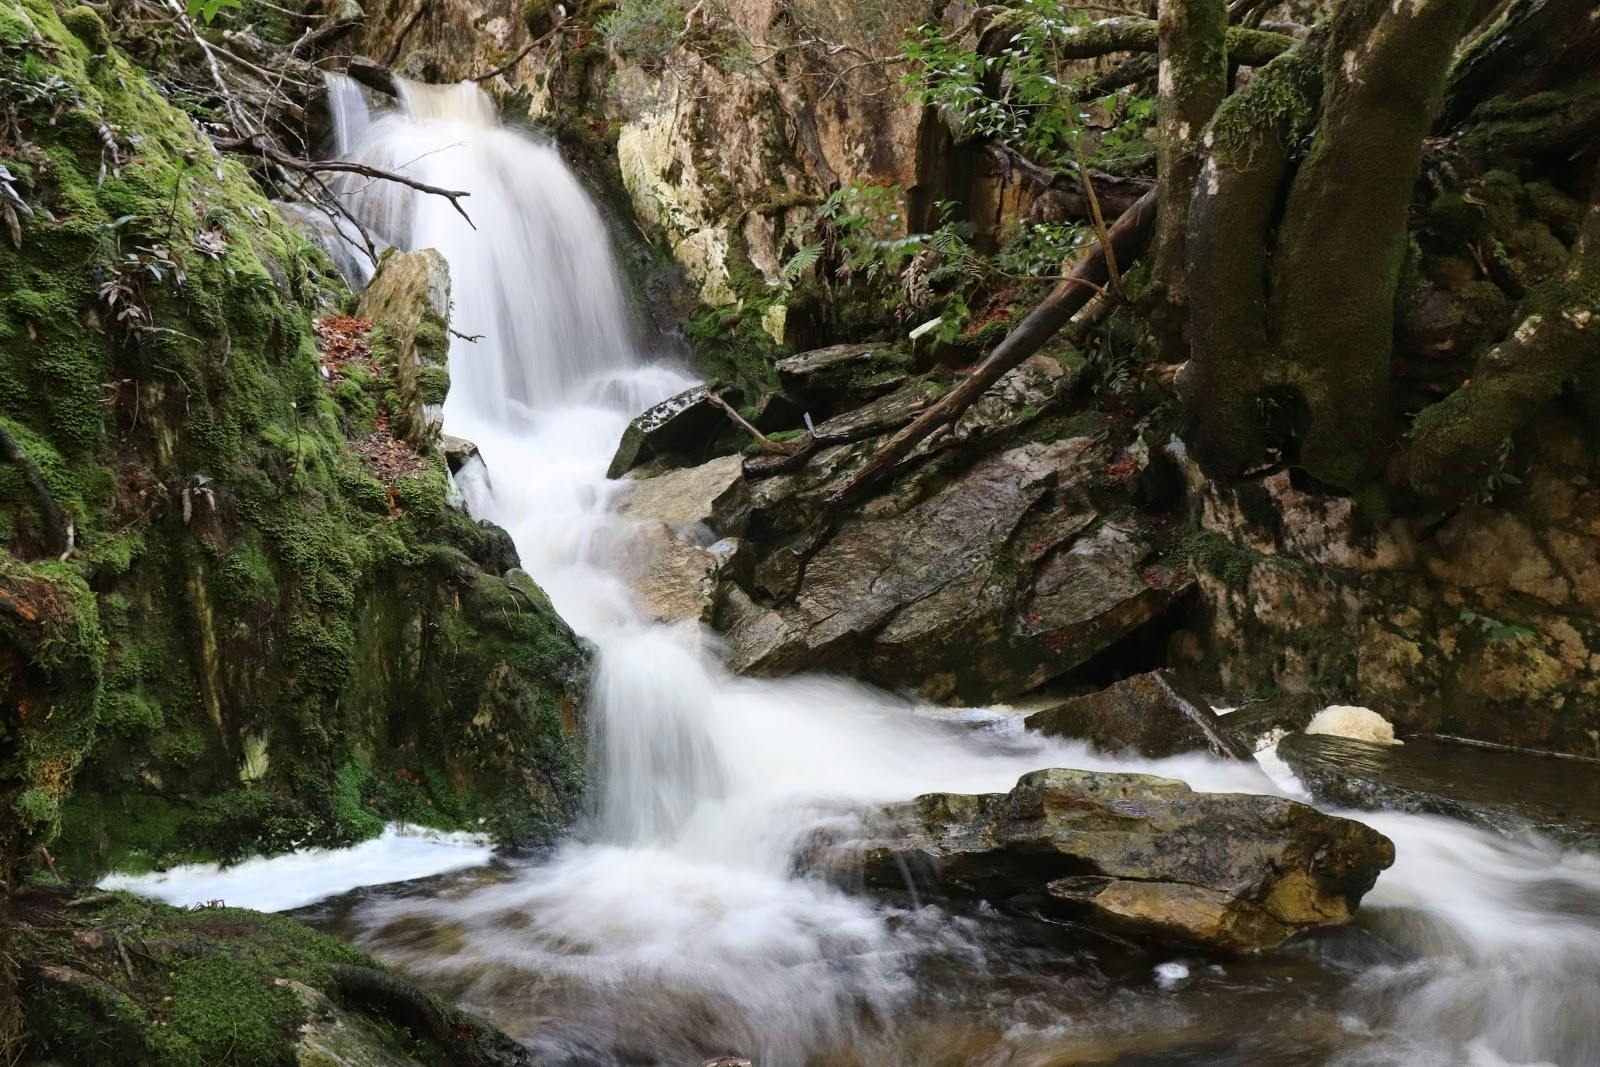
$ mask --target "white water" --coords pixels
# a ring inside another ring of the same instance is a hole
[[[996,977],[1014,962],[988,940],[992,924],[926,909],[889,909],[789,873],[795,837],[843,804],[903,799],[929,790],[1006,790],[1024,770],[1053,765],[1137,769],[1182,778],[1199,790],[1283,791],[1252,767],[1200,759],[1117,761],[1020,735],[1014,716],[962,732],[865,687],[819,677],[757,682],[728,676],[702,635],[644,623],[624,580],[639,552],[628,524],[609,511],[605,467],[629,416],[689,383],[683,371],[654,363],[631,342],[626,304],[600,217],[552,148],[499,126],[475,87],[405,88],[408,110],[340,134],[353,154],[448,188],[468,189],[474,232],[441,200],[390,187],[346,188],[355,211],[400,247],[438,247],[452,264],[456,328],[484,340],[453,345],[446,429],[480,444],[490,479],[465,487],[478,512],[510,530],[525,562],[568,621],[598,649],[592,714],[599,744],[599,807],[587,838],[497,884],[371,903],[360,917],[375,950],[440,982],[545,1048],[567,1049],[582,1063],[694,1063],[697,1056],[739,1052],[768,1067],[844,1062],[840,1049],[877,1064],[1045,1063],[1064,1034],[1217,1025],[1215,1000],[1191,1008],[1184,991],[1203,988],[1217,967],[1140,992],[1071,1008],[1077,965],[1062,959],[1035,966],[1028,989],[1061,988],[1060,1002],[1013,1002]],[[1337,1000],[1339,1062],[1395,1064],[1600,1064],[1600,864],[1542,843],[1513,844],[1446,820],[1387,815],[1369,819],[1397,842],[1399,861],[1368,898],[1361,922],[1385,948],[1369,960],[1348,952],[1325,965],[1345,978]],[[946,994],[995,1015],[994,1033],[979,1052],[932,1054],[914,1035],[939,1030],[919,983],[934,959]],[[1262,1025],[1223,1006],[1228,1027]],[[421,924],[435,935],[393,935]]]
[[[483,865],[492,858],[492,848],[486,835],[441,832],[394,823],[379,836],[346,849],[307,849],[268,858],[255,858],[227,867],[211,864],[189,864],[141,875],[114,874],[100,881],[100,888],[127,890],[184,908],[219,900],[229,906],[272,912],[293,909],[356,888],[427,877]]]

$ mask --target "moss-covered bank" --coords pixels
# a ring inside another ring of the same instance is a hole
[[[400,1067],[404,1065],[512,1065],[533,1062],[525,1050],[474,1017],[444,1005],[345,945],[282,917],[222,907],[181,910],[117,894],[82,894],[65,888],[34,886],[17,900],[8,948],[21,973],[21,1003],[29,1022],[29,1036],[20,1049],[9,1050],[0,1035],[0,1053],[19,1050],[25,1062],[175,1067],[298,1065],[305,1067]]]
[[[377,469],[351,446],[392,386],[328,381],[311,327],[315,312],[343,295],[324,258],[286,227],[237,161],[220,157],[140,70],[111,48],[90,8],[59,12],[46,0],[3,0],[0,4],[0,73],[10,88],[3,148],[16,227],[0,241],[0,426],[14,445],[0,471],[0,787],[7,880],[46,843],[73,873],[362,839],[394,816],[442,825],[485,824],[507,840],[543,837],[571,817],[582,785],[582,649],[527,577],[506,568],[505,536],[453,510],[443,456],[424,448],[401,471]],[[61,552],[55,512],[70,522],[70,547]]]

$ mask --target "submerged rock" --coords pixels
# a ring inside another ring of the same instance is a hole
[[[1228,732],[1206,703],[1184,692],[1164,671],[1154,671],[1124,679],[1099,692],[1073,697],[1029,715],[1025,722],[1027,728],[1046,735],[1086,741],[1098,749],[1113,752],[1131,751],[1148,758],[1160,758],[1203,749],[1223,758],[1250,759],[1250,750]]]
[[[970,795],[935,793],[876,810],[863,818],[861,839],[821,841],[814,857],[834,870],[859,867],[867,885],[887,889],[904,888],[908,878],[920,893],[990,902],[1004,910],[1084,920],[1119,935],[1153,943],[1238,951],[1270,947],[1305,929],[1346,921],[1394,855],[1392,842],[1359,822],[1327,815],[1298,802],[1272,796],[1197,793],[1178,781],[1140,774],[1051,769],[1026,773],[1009,793]]]
[[[1575,846],[1592,847],[1600,843],[1600,762],[1528,752],[1488,749],[1427,738],[1415,738],[1400,746],[1330,735],[1290,734],[1279,743],[1277,752],[1319,803],[1366,810],[1388,810],[1449,816],[1495,831],[1515,835],[1536,832]]]

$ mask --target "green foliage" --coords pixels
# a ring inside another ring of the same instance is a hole
[[[657,69],[681,40],[686,24],[686,11],[676,0],[621,0],[616,9],[599,21],[598,28],[609,48],[621,56],[634,60],[647,69]]]
[[[1097,17],[1090,10],[1075,9],[1063,0],[1023,0],[995,17],[988,32],[1006,34],[1005,45],[989,56],[963,41],[951,40],[940,27],[925,25],[911,31],[901,47],[912,68],[905,80],[915,100],[943,112],[963,136],[990,138],[1046,165],[1078,160],[1083,154],[1086,112],[1079,83],[1068,73],[1070,61],[1061,56],[1061,46],[1067,38]],[[1133,102],[1135,125],[1147,123],[1153,115],[1153,102],[1141,99]],[[999,95],[990,96],[985,84],[999,83]]]
[[[222,10],[242,8],[241,0],[186,0],[186,9],[189,17],[199,19],[209,25]]]
[[[1461,623],[1476,627],[1491,641],[1498,644],[1510,644],[1522,639],[1537,639],[1537,632],[1524,626],[1509,623],[1464,607],[1459,610],[1458,618]]]

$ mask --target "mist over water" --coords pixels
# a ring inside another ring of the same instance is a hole
[[[475,513],[503,525],[564,618],[597,649],[591,714],[598,747],[595,811],[579,839],[546,858],[416,892],[372,895],[346,922],[368,949],[432,981],[543,1051],[572,1063],[684,1064],[736,1052],[763,1066],[1124,1063],[1600,1064],[1600,862],[1543,842],[1514,843],[1448,820],[1396,815],[1361,816],[1395,840],[1399,859],[1367,899],[1357,924],[1265,958],[1167,969],[1158,983],[1148,960],[1103,965],[1044,929],[977,912],[958,916],[928,906],[879,904],[790,872],[797,838],[853,804],[900,800],[930,791],[1007,790],[1023,772],[1050,765],[1138,771],[1184,779],[1197,789],[1297,793],[1297,782],[1197,756],[1163,761],[1115,760],[1025,734],[1004,710],[938,717],[845,679],[737,679],[723,670],[712,635],[646,622],[625,580],[639,566],[643,540],[607,506],[616,486],[603,473],[630,416],[692,383],[690,375],[639,347],[602,218],[552,146],[502,125],[477,87],[403,85],[403,110],[373,115],[347,97],[335,107],[344,154],[470,195],[471,229],[445,200],[386,183],[345,184],[345,203],[382,238],[404,248],[437,247],[451,263],[455,329],[482,339],[453,342],[445,431],[476,441],[486,464],[462,486]]]

